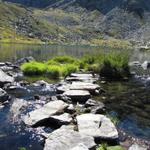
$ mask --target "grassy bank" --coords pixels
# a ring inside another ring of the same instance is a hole
[[[127,54],[117,52],[117,53],[102,54],[98,55],[88,56],[84,56],[83,58],[79,59],[68,56],[63,56],[55,57],[48,61],[43,63],[44,62],[36,62],[36,61],[23,64],[21,67],[22,70],[25,75],[30,76],[36,76],[34,75],[42,76],[46,76],[49,78],[57,79],[60,77],[65,77],[69,75],[74,72],[77,72],[81,70],[85,72],[91,71],[97,73],[98,73],[102,76],[111,79],[120,79],[128,77],[130,73],[129,72],[128,62],[129,58]]]

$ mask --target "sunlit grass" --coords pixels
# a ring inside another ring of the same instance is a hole
[[[44,74],[51,78],[54,78],[65,77],[71,74],[71,73],[79,71],[81,69],[86,72],[89,71],[96,72],[94,73],[99,73],[101,76],[109,78],[120,78],[118,79],[130,76],[129,75],[129,69],[128,65],[129,57],[127,54],[121,53],[119,53],[115,52],[117,53],[101,54],[97,55],[85,56],[84,57],[80,59],[74,58],[70,56],[63,56],[55,57],[48,61],[44,63],[37,62],[33,62],[27,63],[22,65],[21,68],[25,75],[44,75]]]

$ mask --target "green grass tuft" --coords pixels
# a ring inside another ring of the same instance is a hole
[[[45,73],[46,73],[47,67],[44,63],[34,62],[29,62],[31,63],[26,63],[21,66],[21,68],[24,74],[27,75],[41,75]]]
[[[111,79],[120,79],[130,76],[128,63],[129,59],[129,55],[123,53],[119,53],[115,52],[117,53],[102,54],[98,55],[86,56],[80,59],[81,60],[68,56],[61,56],[52,58],[52,59],[45,63],[33,62],[27,63],[22,65],[21,68],[25,75],[42,75],[46,74],[48,77],[53,78],[65,77],[71,74],[71,73],[79,71],[81,69],[85,71],[92,71],[96,73],[98,73],[102,76]]]
[[[76,59],[70,56],[57,56],[59,57],[54,57],[52,60],[55,62],[62,64],[69,64],[77,62],[76,61]]]

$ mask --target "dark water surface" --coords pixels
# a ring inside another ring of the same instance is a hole
[[[103,101],[105,102],[110,114],[118,117],[120,121],[118,126],[130,134],[139,138],[150,140],[150,87],[145,85],[144,83],[139,80],[132,79],[131,81],[127,82],[114,82],[108,83],[103,87],[107,92],[107,100]],[[78,58],[84,55],[89,54],[95,54],[108,51],[108,48],[104,48],[84,46],[62,46],[54,45],[50,46],[28,45],[17,45],[19,44],[14,45],[0,44],[0,62],[7,61],[15,62],[18,59],[23,57],[32,56],[37,60],[41,61],[46,60],[54,56],[70,55]],[[11,109],[12,105],[8,103],[5,107],[0,109],[0,150],[16,150],[20,147],[25,147],[29,150],[43,150],[42,144],[44,144],[39,141],[39,137],[34,136],[33,131],[28,129],[21,121],[17,122],[14,122],[13,117],[11,113]],[[146,60],[150,60],[150,52],[144,52],[134,51],[130,56],[131,61],[138,61],[143,62]]]

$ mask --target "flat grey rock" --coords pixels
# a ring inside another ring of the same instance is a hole
[[[57,87],[57,92],[60,93],[67,92],[65,91],[72,90],[86,90],[90,92],[91,93],[95,93],[95,91],[100,89],[100,86],[96,84],[83,82],[72,82],[72,84],[64,84],[61,86]]]
[[[65,92],[64,91],[63,95],[68,97],[71,98],[72,101],[76,101],[83,102],[87,101],[91,96],[89,92],[88,91],[80,90],[69,90]]]
[[[51,117],[58,120],[63,124],[67,124],[71,123],[72,119],[70,115],[71,114],[65,113],[60,115],[55,115]]]
[[[78,128],[79,132],[86,135],[94,137],[96,139],[115,140],[118,138],[118,133],[115,126],[114,125],[111,121],[110,119],[103,115],[95,114],[82,114],[84,115],[77,116],[77,120]]]
[[[73,90],[86,90],[90,92],[94,92],[95,90],[100,89],[100,86],[96,84],[91,83],[77,82],[73,82],[71,85],[70,89]]]
[[[8,75],[3,71],[0,69],[0,86],[2,86],[7,83],[11,83],[14,82],[14,78]]]
[[[94,141],[94,138],[93,137],[84,135],[67,127],[61,127],[61,128],[56,130],[50,134],[46,140],[44,148],[44,150],[77,150],[76,146],[77,147],[80,144],[87,145],[85,146],[89,149],[95,147],[96,145]],[[84,150],[86,150],[85,148]],[[74,148],[76,149],[73,149]]]
[[[91,74],[77,73],[73,73],[64,80],[69,81],[79,81],[84,82],[93,83],[98,80],[98,76],[94,76]]]
[[[38,122],[48,118],[51,117],[51,116],[61,112],[65,110],[64,109],[68,107],[68,106],[69,105],[64,102],[60,100],[56,100],[58,101],[52,101],[46,104],[42,107],[33,111],[32,111],[27,115],[25,116],[23,120],[24,120],[25,124],[32,126],[38,123]]]

